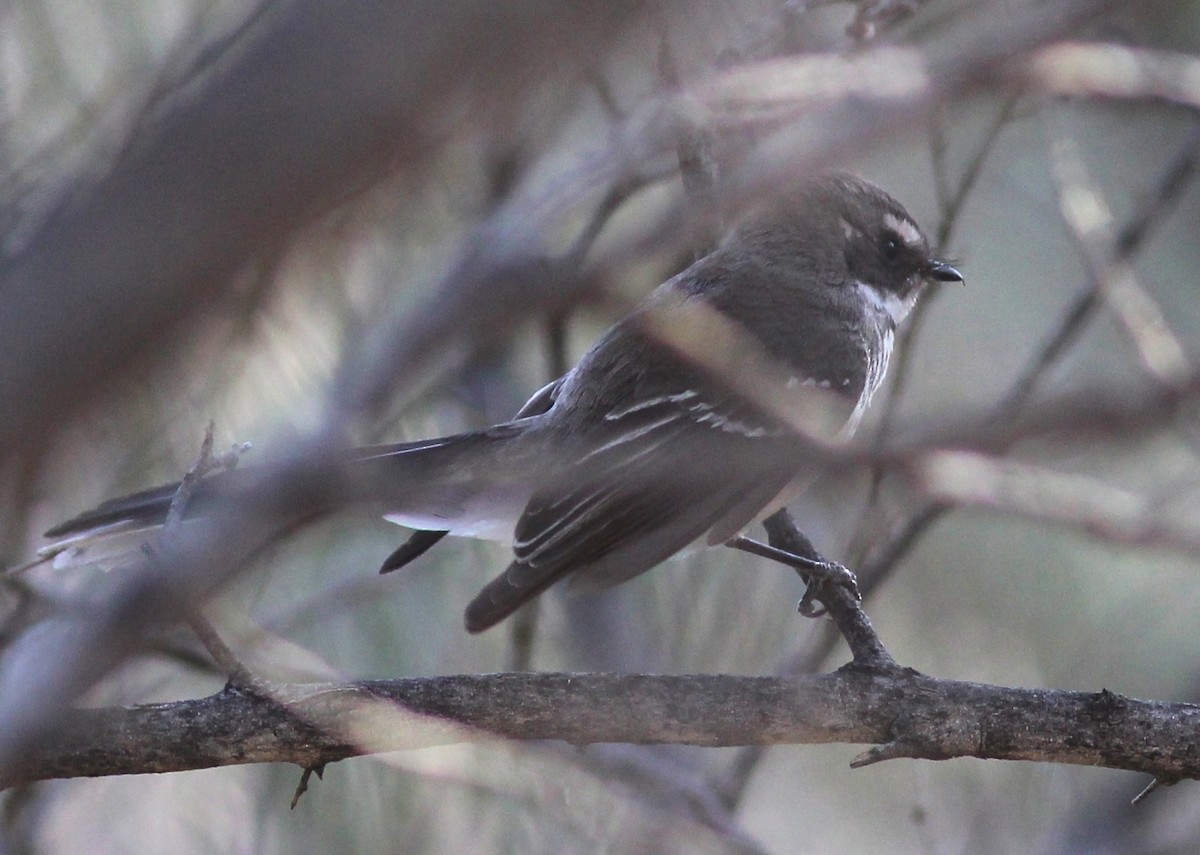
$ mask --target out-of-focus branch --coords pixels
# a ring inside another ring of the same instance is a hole
[[[1198,124],[1150,191],[1144,195],[1135,211],[1117,232],[1113,244],[1113,262],[1128,261],[1137,255],[1146,239],[1170,212],[1194,176],[1200,156],[1200,124]],[[1002,413],[1015,413],[1030,398],[1039,382],[1087,326],[1100,305],[1100,293],[1094,280],[1086,285],[1068,308],[1054,332],[1027,366],[998,410]]]
[[[472,2],[441,3],[437,27],[411,25],[412,4],[350,12],[295,0],[267,18],[198,98],[167,106],[151,137],[136,141],[110,174],[54,216],[0,271],[7,311],[0,318],[0,356],[5,367],[0,384],[0,443],[62,415],[85,382],[126,365],[130,355],[166,335],[186,311],[210,298],[247,259],[280,242],[336,198],[389,166],[417,170],[424,161],[422,107],[447,100],[446,86],[464,80],[499,113],[507,102],[508,75],[475,75],[472,70],[512,67],[522,80],[531,76],[524,51],[554,44],[554,56],[594,57],[627,14],[609,4],[578,4],[559,22],[534,4],[514,3],[487,14],[487,28],[471,27]],[[173,545],[171,553],[98,585],[99,606],[71,615],[58,634],[42,640],[37,665],[21,684],[26,690],[0,696],[0,768],[12,768],[65,718],[67,704],[144,641],[147,633],[177,620],[236,571],[263,545],[334,499],[339,479],[333,453],[344,420],[364,415],[435,358],[481,334],[493,336],[529,315],[530,306],[558,308],[585,293],[590,283],[564,280],[537,252],[536,225],[548,220],[548,211],[515,204],[497,213],[466,249],[428,311],[404,323],[387,317],[353,345],[331,389],[327,422],[252,493],[221,508]],[[1079,0],[1005,18],[1006,26],[927,63],[918,52],[887,48],[839,65],[824,80],[812,77],[829,59],[765,64],[724,74],[675,107],[706,109],[714,122],[753,122],[780,129],[753,153],[728,186],[734,203],[751,204],[823,164],[918,123],[942,100],[1004,82],[1013,54],[1031,51],[1103,5]],[[1055,402],[1091,408],[1039,413],[1016,428],[996,429],[970,417],[879,453],[902,467],[928,444],[966,437],[965,447],[985,447],[1031,433],[1095,426],[1150,426],[1190,391],[1185,384],[1166,398]],[[553,201],[559,205],[639,166],[676,142],[673,110],[632,122],[591,176],[565,175]],[[693,210],[674,207],[636,238],[616,245],[594,274],[600,278],[642,251],[682,244],[710,212]],[[835,463],[852,466],[877,457],[872,450],[829,451]],[[412,52],[401,49],[413,31],[423,36]],[[150,236],[154,252],[139,252],[140,239]],[[147,176],[158,182],[141,196]]]
[[[1020,97],[1012,93],[1004,102],[956,182],[951,187],[945,155],[946,144],[942,116],[937,117],[932,131],[931,154],[934,170],[936,194],[940,213],[934,245],[935,256],[942,257],[948,247],[964,206],[981,175],[983,168],[1003,131],[1011,120]],[[906,324],[898,331],[896,353],[891,366],[891,380],[882,391],[881,399],[876,405],[882,412],[875,430],[876,436],[887,436],[892,429],[910,378],[915,344],[941,290],[937,288],[916,305]],[[851,563],[857,565],[868,549],[867,540],[876,528],[870,523],[880,511],[879,501],[883,482],[883,470],[876,469],[872,474],[867,500],[857,525],[849,551]],[[871,577],[871,586],[883,580]],[[878,566],[890,568],[893,564]]]
[[[768,850],[752,838],[742,826],[742,819],[726,807],[714,791],[707,772],[695,752],[681,753],[664,746],[648,745],[603,744],[581,751],[564,745],[562,755],[600,781],[618,781],[640,805],[697,823],[719,835],[725,851],[738,855],[768,855]]]
[[[56,425],[105,385],[103,380],[176,332],[181,324],[231,286],[234,274],[251,260],[274,249],[327,208],[392,171],[420,172],[432,157],[446,104],[467,96],[476,107],[476,118],[502,117],[536,69],[581,69],[604,56],[611,39],[636,19],[638,3],[580,3],[562,15],[546,15],[539,3],[515,2],[490,10],[468,0],[439,3],[332,6],[311,0],[277,2],[144,124],[107,173],[88,184],[85,179],[19,246],[9,245],[0,265],[0,446],[11,451],[26,437]]]
[[[1200,532],[1196,531],[1194,523],[1171,518],[1164,498],[1139,495],[1084,476],[1059,473],[1046,468],[962,452],[947,451],[928,456],[915,467],[915,476],[926,493],[954,506],[978,506],[1039,520],[1063,523],[1080,529],[1109,542],[1174,550],[1200,556]],[[1192,485],[1191,495],[1200,489],[1200,482]]]
[[[944,129],[941,120],[935,123],[931,149],[940,214],[933,246],[935,255],[941,257],[948,248],[964,206],[982,173],[983,168],[1005,128],[1011,121],[1019,101],[1019,95],[1011,95],[1005,100],[951,191],[946,171]],[[940,292],[938,289],[917,304],[907,324],[900,330],[895,363],[878,431],[883,436],[888,432],[907,384],[912,360],[912,343],[917,339],[925,321]]]
[[[929,0],[859,0],[853,19],[847,27],[847,34],[860,43],[865,43],[877,37],[880,30],[890,28],[914,15],[920,6],[924,5]]]
[[[38,779],[174,771],[243,763],[288,762],[311,768],[352,756],[494,738],[559,740],[578,745],[601,742],[689,744],[706,746],[850,743],[878,744],[882,747],[859,757],[857,766],[890,756],[935,759],[970,757],[1078,764],[1141,771],[1166,781],[1200,777],[1200,753],[1193,735],[1200,724],[1200,706],[1135,700],[1105,691],[1091,693],[1012,688],[934,679],[910,670],[867,672],[851,669],[801,678],[527,673],[439,677],[340,684],[297,684],[275,687],[274,700],[232,690],[203,699],[134,707],[75,711],[65,717],[56,735],[0,779],[7,786]]]
[[[945,155],[946,144],[944,123],[940,121],[935,124],[931,144],[931,158],[933,163],[940,216],[933,245],[935,254],[940,256],[947,250],[959,221],[962,209],[981,177],[983,169],[1001,136],[1003,131],[1014,118],[1021,97],[1018,93],[1009,95],[1002,104],[952,190],[949,185]]]
[[[1130,217],[1117,232],[1110,248],[1113,263],[1126,263],[1138,253],[1146,239],[1168,214],[1195,173],[1200,151],[1200,127],[1196,128]],[[1080,292],[1043,346],[1031,360],[1010,391],[996,408],[994,418],[997,422],[1007,422],[1019,415],[1030,400],[1039,383],[1067,352],[1094,315],[1099,305],[1099,292],[1093,279]],[[857,566],[864,593],[871,588],[883,570],[895,566],[929,528],[952,507],[939,501],[925,505],[895,525],[887,538],[874,546],[867,562]]]
[[[1188,367],[1182,346],[1171,331],[1161,310],[1151,296],[1139,283],[1130,264],[1118,251],[1112,224],[1112,212],[1098,189],[1088,176],[1082,155],[1074,139],[1058,128],[1049,144],[1062,215],[1083,259],[1094,289],[1114,315],[1136,348],[1145,367],[1157,381],[1168,384],[1176,382],[1187,373]]]
[[[39,637],[36,674],[25,675],[22,693],[6,692],[0,703],[5,728],[0,729],[0,770],[14,765],[66,715],[65,704],[134,650],[150,632],[178,620],[280,532],[339,501],[345,488],[344,475],[335,464],[337,457],[327,442],[298,445],[291,462],[274,470],[257,491],[225,501],[173,541],[171,550],[98,586],[98,604],[71,614],[59,634]],[[1001,450],[1024,438],[1129,437],[1167,425],[1182,404],[1200,395],[1200,376],[1192,376],[1184,384],[1118,393],[1108,389],[1092,394],[1063,395],[1031,407],[1019,421],[996,425],[987,412],[971,417],[932,417],[927,426],[879,448],[812,449],[829,466],[856,467],[880,461],[920,476],[918,464],[928,452],[944,448]]]
[[[1194,108],[1200,107],[1200,59],[1189,54],[1101,43],[1061,42],[1034,53],[1018,71],[1018,76],[1028,82],[1034,90],[1060,95],[1100,97],[1149,101],[1160,100]]]

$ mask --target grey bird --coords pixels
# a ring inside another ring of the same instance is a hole
[[[382,573],[406,565],[447,534],[512,540],[513,560],[465,609],[469,632],[486,630],[566,576],[605,587],[633,578],[693,544],[720,545],[779,507],[811,477],[804,452],[814,437],[845,437],[853,433],[886,373],[895,331],[930,282],[963,281],[952,264],[933,258],[926,236],[901,205],[877,186],[844,172],[817,176],[786,196],[744,216],[715,250],[657,288],[643,305],[611,327],[566,374],[538,391],[512,420],[483,430],[439,438],[350,451],[344,465],[360,474],[352,498],[386,502],[389,519],[418,531],[383,563]],[[169,485],[107,502],[46,532],[48,537],[76,537],[162,524],[175,487]],[[188,510],[199,515],[222,498],[253,487],[255,468],[220,474],[202,481]],[[822,417],[798,432],[794,414],[807,400]]]

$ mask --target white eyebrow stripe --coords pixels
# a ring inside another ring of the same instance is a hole
[[[907,246],[914,247],[920,247],[923,243],[923,237],[918,227],[909,220],[898,217],[893,214],[889,213],[884,215],[884,224],[898,235]]]

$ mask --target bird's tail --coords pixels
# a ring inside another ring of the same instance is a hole
[[[450,529],[476,526],[477,521],[465,519],[477,497],[513,494],[514,500],[520,500],[518,483],[523,466],[511,447],[527,426],[524,419],[481,430],[429,440],[359,448],[343,452],[333,469],[346,487],[338,492],[334,505],[377,501],[387,506],[390,518],[407,523],[429,517],[430,523],[413,527]],[[41,556],[53,555],[92,538],[162,526],[180,487],[178,481],[110,500],[46,530],[45,537],[60,540],[40,550]],[[185,514],[190,517],[202,516],[222,502],[248,495],[273,477],[272,466],[266,465],[218,472],[199,481],[190,494]]]
[[[103,502],[97,507],[56,525],[47,530],[43,535],[48,538],[70,537],[119,525],[130,527],[146,527],[163,523],[173,498],[179,490],[180,483],[164,485]],[[214,481],[227,479],[232,473],[223,473],[210,479]],[[212,491],[205,489],[205,493]]]

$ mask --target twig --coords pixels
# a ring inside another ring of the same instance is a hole
[[[540,600],[535,598],[515,613],[511,619],[510,638],[510,670],[517,671],[529,670],[532,666],[532,657],[540,610]],[[569,314],[559,313],[547,318],[545,330],[547,374],[551,380],[563,376],[569,369],[569,360],[567,336],[569,328]]]
[[[1020,93],[1014,93],[1006,99],[968,161],[953,190],[950,185],[948,165],[945,160],[946,144],[943,116],[937,115],[932,129],[930,151],[940,214],[934,245],[935,256],[944,253],[949,244],[964,206],[982,173],[983,169],[1005,127],[1011,122],[1020,99]],[[891,381],[885,388],[880,402],[881,414],[875,433],[877,437],[885,437],[893,430],[899,403],[905,394],[911,375],[914,347],[931,309],[940,292],[935,290],[918,303],[908,321],[899,332],[891,373]],[[881,494],[883,471],[877,468],[872,474],[866,502],[855,531],[860,546],[849,550],[855,565],[864,555],[866,542],[863,536],[871,527],[867,521],[877,514]]]
[[[1170,212],[1195,174],[1200,153],[1200,124],[1198,124],[1150,192],[1143,197],[1139,206],[1118,231],[1112,243],[1112,262],[1129,261],[1140,251],[1146,239]],[[1031,361],[999,408],[1002,415],[1016,413],[1031,396],[1037,384],[1063,355],[1092,319],[1101,301],[1095,280],[1088,282],[1070,306],[1054,332]]]
[[[1187,374],[1188,364],[1182,346],[1171,331],[1161,310],[1147,291],[1139,284],[1130,265],[1115,252],[1116,242],[1112,226],[1112,214],[1099,189],[1090,178],[1076,142],[1063,128],[1056,128],[1051,139],[1050,152],[1062,216],[1078,249],[1094,288],[1117,319],[1134,345],[1146,369],[1157,381],[1170,385],[1178,382]]]
[[[1136,795],[1131,801],[1131,805],[1136,805],[1142,802],[1161,786],[1168,786],[1176,782],[1172,781],[1164,782],[1158,778],[1153,778],[1147,786]]]
[[[312,766],[307,766],[303,769],[302,774],[290,803],[290,809],[294,810],[303,794],[308,791],[311,776],[315,773],[319,779],[323,779],[323,772],[326,765],[322,763]]]
[[[1164,506],[1171,500],[1170,494],[1150,497],[1110,486],[1097,479],[1081,475],[1059,473],[1045,467],[968,452],[942,451],[927,455],[913,465],[912,474],[924,492],[956,507],[983,507],[1036,520],[1066,524],[1111,543],[1167,549],[1195,556],[1200,555],[1200,537],[1191,523],[1181,523],[1175,514],[1165,512]],[[1197,485],[1194,479],[1185,494],[1186,504],[1192,506]]]
[[[168,538],[174,535],[183,518],[199,480],[211,469],[211,455],[214,439],[215,423],[210,420],[206,427],[198,456],[195,462],[183,477],[170,503],[161,534]]]
[[[953,193],[948,193],[948,182],[945,177],[937,179],[940,215],[934,245],[935,254],[943,254],[950,244],[964,205],[977,184],[985,164],[991,155],[1003,131],[1013,119],[1021,99],[1021,92],[1014,92],[1006,98],[963,171]],[[935,122],[931,151],[935,176],[946,176],[947,166],[944,160],[945,147],[943,122]]]
[[[935,255],[944,253],[950,242],[964,206],[982,174],[984,164],[990,156],[1003,130],[1013,118],[1020,99],[1018,92],[1005,99],[983,138],[968,161],[953,191],[949,191],[948,168],[944,158],[945,146],[943,123],[940,119],[934,123],[931,141],[931,158],[933,163],[940,213],[934,244]],[[896,358],[892,367],[892,378],[883,407],[878,434],[884,436],[891,429],[898,403],[903,396],[909,378],[912,350],[911,343],[916,340],[925,318],[938,293],[934,291],[916,306],[908,324],[900,331]]]
[[[1194,177],[1200,157],[1200,125],[1197,125],[1141,203],[1116,234],[1111,246],[1114,262],[1127,262],[1143,247],[1146,239],[1163,220],[1180,197],[1188,182]],[[1096,281],[1091,280],[1067,310],[1050,337],[1028,364],[1010,391],[996,407],[995,420],[1002,422],[1011,421],[1029,402],[1037,386],[1083,332],[1100,304]],[[865,588],[873,584],[874,574],[894,565],[908,552],[923,532],[951,508],[946,503],[934,502],[923,506],[895,529],[894,535],[875,549],[875,555],[866,566],[854,560]]]
[[[645,808],[662,810],[677,818],[685,818],[698,823],[721,837],[727,851],[741,855],[767,855],[767,851],[749,836],[712,786],[709,775],[701,764],[686,762],[697,758],[691,756],[675,757],[661,746],[608,744],[592,746],[583,751],[566,749],[561,754],[593,777],[618,781],[633,793],[633,799]]]
[[[720,181],[720,167],[714,151],[714,141],[709,128],[685,115],[681,117],[681,124],[676,145],[676,155],[686,201],[701,206],[711,205]],[[664,91],[677,91],[681,86],[680,76],[665,33],[660,38],[657,58],[658,74]],[[692,256],[697,260],[711,249],[713,234],[693,234]]]
[[[1200,125],[1197,125],[1139,206],[1119,230],[1112,249],[1117,259],[1132,259],[1177,202],[1189,181],[1194,177],[1200,157]],[[1009,421],[1027,405],[1037,385],[1066,353],[1093,317],[1100,300],[1093,282],[1088,284],[1069,308],[1048,341],[1034,357],[996,409],[996,420]],[[943,501],[926,502],[895,526],[890,535],[864,555],[865,549],[851,552],[862,557],[853,559],[861,593],[866,600],[936,522],[955,507]],[[762,747],[748,747],[739,752],[728,769],[722,788],[722,797],[730,807],[736,805],[762,755]],[[783,674],[812,673],[833,651],[837,637],[827,633],[780,669]],[[937,185],[942,212],[959,210],[967,194],[950,194],[946,181],[939,179]],[[953,229],[939,225],[939,241],[948,240]],[[941,162],[939,135],[933,145],[935,163]],[[991,139],[1004,123],[997,121],[986,139]],[[982,165],[981,149],[971,163]],[[875,479],[870,502],[875,500]],[[901,350],[899,365],[906,364]],[[858,531],[866,530],[860,520]],[[889,410],[895,395],[888,399]],[[1015,107],[1016,97],[1008,103]],[[943,171],[935,168],[935,176]]]
[[[843,585],[834,584],[824,586],[816,596],[820,598],[850,648],[853,658],[853,664],[857,667],[881,670],[891,670],[899,667],[878,638],[856,595]],[[803,554],[811,549],[811,545],[799,530],[790,514],[785,508],[763,521],[770,541],[773,546],[794,554]]]
[[[1036,90],[1055,95],[1139,100],[1149,102],[1159,101],[1200,108],[1200,58],[1190,54],[1122,45],[1064,40],[1033,52],[1017,71],[1019,76]]]
[[[214,457],[212,453],[215,425],[211,419],[206,427],[197,459],[182,479],[171,501],[158,541],[160,551],[170,551],[172,539],[177,537],[189,504],[200,481],[205,474],[217,468],[231,469],[236,465],[239,451],[236,447],[229,453]],[[249,688],[261,684],[225,643],[208,620],[197,608],[186,614],[184,620],[231,683]],[[241,447],[242,452],[248,448],[248,444]]]
[[[209,620],[197,611],[186,615],[185,621],[230,683],[234,685],[250,689],[262,688],[262,684],[223,641]]]

